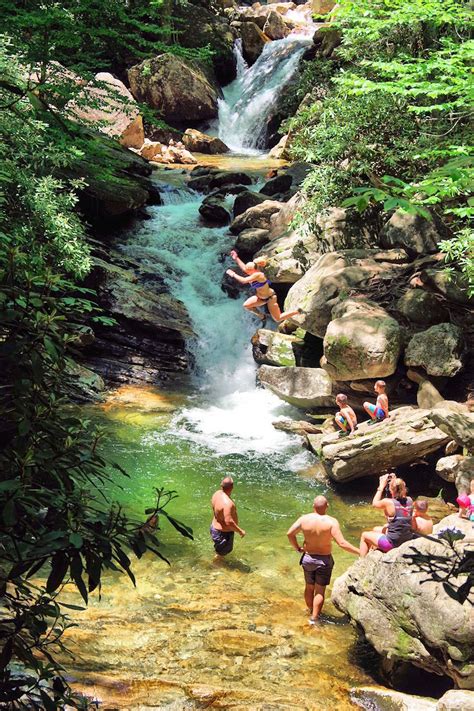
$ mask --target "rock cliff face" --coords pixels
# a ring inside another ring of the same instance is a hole
[[[117,323],[111,327],[94,327],[95,339],[83,351],[86,364],[103,377],[107,384],[138,383],[144,382],[156,384],[172,383],[184,378],[190,366],[184,340],[194,335],[184,305],[171,297],[162,286],[143,281],[138,264],[109,249],[105,258],[95,257],[93,270],[86,283],[97,290],[99,303],[107,315],[115,319]]]
[[[435,532],[452,525],[462,530],[466,537],[456,542],[453,549],[445,542],[422,538],[404,544],[386,554],[375,551],[356,563],[342,576],[335,580],[331,599],[338,609],[349,615],[382,658],[385,673],[392,677],[401,664],[408,663],[433,673],[450,677],[456,686],[462,689],[474,689],[474,665],[472,641],[474,637],[473,593],[462,603],[450,594],[443,581],[434,581],[429,562],[439,555],[437,574],[444,576],[455,590],[466,581],[466,575],[449,575],[449,571],[455,564],[457,555],[462,557],[474,543],[472,524],[453,513],[436,526]],[[405,556],[412,553],[417,556],[414,561],[408,560]]]

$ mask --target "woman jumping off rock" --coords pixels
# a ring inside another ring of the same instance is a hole
[[[304,313],[303,309],[298,309],[282,313],[278,304],[275,291],[271,288],[270,283],[261,269],[266,263],[265,258],[258,258],[251,262],[245,263],[239,258],[236,250],[231,250],[230,255],[240,269],[248,276],[242,277],[230,268],[225,273],[240,283],[246,285],[255,290],[255,295],[251,296],[244,302],[243,307],[254,314],[264,322],[266,321],[266,315],[260,311],[258,307],[266,305],[270,314],[275,322],[279,323],[293,316]]]

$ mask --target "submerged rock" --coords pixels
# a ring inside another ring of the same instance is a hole
[[[182,139],[184,144],[189,151],[207,154],[221,154],[229,152],[229,147],[220,139],[214,136],[210,136],[195,129],[187,129],[184,134]]]
[[[209,196],[204,199],[199,208],[199,213],[205,220],[218,226],[223,226],[229,223],[231,219],[231,215],[224,199],[211,196]]]
[[[321,364],[328,372],[333,380],[343,381],[370,378],[378,378],[388,376],[395,372],[402,345],[401,331],[398,323],[382,308],[373,302],[348,299],[335,307],[332,312],[333,320],[329,323],[324,339],[324,358]]]
[[[474,541],[472,525],[455,514],[446,518],[435,528],[435,532],[451,525],[463,530],[465,538],[456,542],[455,551],[445,543],[423,538],[408,542],[385,554],[375,551],[357,562],[343,575],[335,580],[331,599],[338,609],[349,615],[363,631],[368,641],[382,657],[385,674],[393,675],[401,664],[408,663],[433,673],[450,677],[461,688],[474,688],[474,664],[472,658],[472,640],[474,636],[474,620],[471,601],[461,603],[447,592],[441,582],[435,581],[426,568],[405,558],[406,554],[415,553],[427,556],[439,556],[446,575],[456,561],[457,555],[465,553]],[[456,578],[452,575],[446,579],[457,588],[465,581],[465,574]]]
[[[367,423],[359,424],[355,435],[340,438],[339,434],[325,436],[318,445],[324,465],[329,476],[336,481],[343,482],[379,473],[384,470],[416,461],[446,445],[451,437],[434,424],[431,418],[431,411],[407,406],[392,411],[389,419],[372,426]]]
[[[217,85],[201,68],[197,63],[169,54],[164,54],[144,61],[128,70],[128,76],[133,96],[140,101],[159,111],[162,118],[167,122],[179,124],[185,122],[209,119],[217,117],[217,103],[219,92]]]
[[[461,328],[450,323],[443,323],[413,335],[407,346],[405,353],[405,364],[409,366],[422,366],[429,375],[451,377],[457,374],[463,367],[465,355],[463,333]]]
[[[332,394],[332,382],[325,370],[315,368],[293,367],[278,367],[263,365],[258,372],[258,378],[261,384],[283,400],[297,407],[303,408],[320,407],[331,407],[334,403],[334,398]]]

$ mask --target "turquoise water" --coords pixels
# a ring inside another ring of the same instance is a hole
[[[161,547],[171,566],[149,554],[134,564],[137,588],[123,575],[106,575],[101,602],[94,596],[87,610],[76,615],[79,626],[68,633],[76,661],[68,666],[78,687],[100,700],[106,708],[202,708],[202,704],[235,709],[293,709],[354,708],[349,696],[349,686],[371,681],[350,658],[355,636],[349,624],[327,602],[324,624],[315,631],[308,626],[303,595],[303,578],[296,554],[287,542],[286,531],[296,518],[309,511],[315,494],[328,494],[331,513],[340,519],[348,539],[357,544],[361,529],[381,522],[361,496],[339,498],[320,474],[315,457],[302,448],[300,439],[273,428],[273,420],[302,415],[257,385],[249,340],[257,325],[242,308],[242,300],[230,300],[219,287],[233,239],[225,230],[202,225],[197,212],[201,197],[175,186],[168,194],[164,206],[152,208],[152,219],[120,239],[123,252],[138,254],[147,267],[163,274],[172,294],[186,303],[197,337],[189,346],[196,365],[187,394],[153,393],[141,388],[124,388],[93,414],[107,426],[109,437],[103,453],[129,471],[130,479],[117,476],[110,492],[128,512],[145,520],[144,509],[154,505],[153,487],[177,490],[178,498],[170,504],[169,511],[194,529],[194,541],[185,540],[167,523],[162,521]],[[208,531],[211,519],[210,498],[224,476],[231,474],[235,481],[234,496],[245,538],[236,537],[234,552],[222,563],[216,563]],[[334,577],[341,574],[355,558],[337,548]]]

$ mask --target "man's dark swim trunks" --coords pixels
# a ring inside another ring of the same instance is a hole
[[[334,561],[332,555],[325,555],[304,553],[300,561],[303,568],[306,583],[312,585],[317,584],[323,586],[327,586],[330,582]]]
[[[234,531],[226,532],[216,529],[211,525],[210,529],[210,533],[212,540],[214,544],[215,551],[220,555],[224,556],[230,553],[233,549],[234,535]]]

